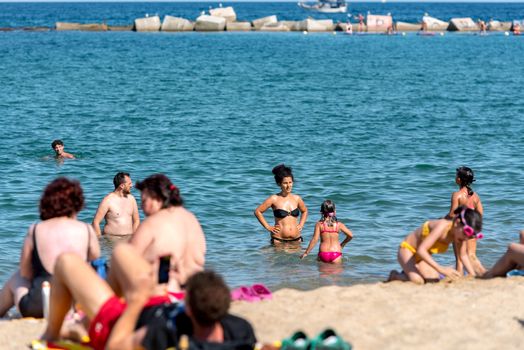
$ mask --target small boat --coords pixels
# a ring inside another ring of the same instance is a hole
[[[298,2],[298,6],[304,9],[309,10],[325,13],[343,13],[347,12],[347,5],[345,0],[318,0],[317,3],[311,5],[304,2]]]

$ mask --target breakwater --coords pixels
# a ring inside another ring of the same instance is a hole
[[[233,7],[228,7],[209,8],[208,14],[204,11],[194,20],[169,15],[165,15],[162,20],[159,15],[148,16],[137,18],[131,24],[123,25],[109,25],[105,22],[99,23],[56,22],[54,27],[37,26],[33,27],[12,27],[0,28],[0,31],[11,31],[15,30],[36,31],[54,30],[61,31],[106,31],[167,32],[188,32],[192,31],[207,32],[230,31],[250,31],[283,32],[291,31],[306,32],[327,32],[338,31],[364,33],[428,32],[443,32],[447,31],[462,32],[484,32],[488,31],[512,33],[519,36],[524,20],[515,19],[510,21],[489,20],[487,23],[479,19],[475,21],[470,17],[458,17],[445,21],[425,14],[419,22],[394,21],[392,14],[382,15],[376,15],[369,13],[358,22],[344,21],[336,21],[332,19],[316,19],[309,17],[302,20],[280,20],[276,14],[247,21],[238,20],[237,15]]]

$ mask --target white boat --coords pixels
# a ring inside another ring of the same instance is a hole
[[[311,5],[304,2],[298,2],[298,6],[304,9],[309,10],[325,13],[343,13],[347,12],[347,5],[344,0],[318,0],[317,3]]]

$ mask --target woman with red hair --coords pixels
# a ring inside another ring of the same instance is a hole
[[[0,318],[15,304],[23,317],[43,317],[43,308],[41,287],[43,282],[51,279],[56,260],[63,253],[73,253],[85,260],[92,260],[98,258],[100,254],[100,247],[93,228],[89,225],[77,220],[77,214],[84,206],[84,198],[82,189],[79,182],[62,177],[56,179],[47,185],[41,198],[39,207],[41,222],[30,226],[22,247],[19,268],[6,283],[0,293]]]

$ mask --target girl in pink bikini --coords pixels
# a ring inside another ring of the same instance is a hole
[[[308,255],[310,251],[314,248],[319,238],[321,242],[317,260],[327,263],[331,263],[338,264],[342,262],[342,249],[353,237],[352,232],[342,223],[337,220],[335,207],[335,203],[330,200],[325,200],[321,206],[321,219],[316,223],[315,227],[314,234],[305,252],[299,257],[302,259]],[[338,235],[340,231],[346,235],[346,237],[342,243],[339,243],[339,239]]]

